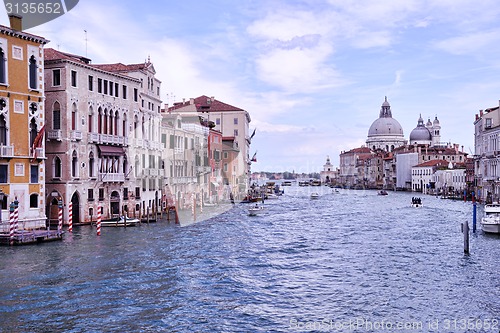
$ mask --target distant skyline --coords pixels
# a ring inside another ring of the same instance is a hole
[[[391,106],[393,117],[399,121],[407,140],[421,113],[425,121],[437,115],[441,123],[442,141],[457,143],[468,153],[474,152],[474,117],[479,110],[499,105],[500,93],[500,33],[500,8],[496,1],[439,0],[431,1],[354,0],[302,1],[243,0],[236,3],[227,0],[199,1],[108,1],[82,0],[72,11],[50,22],[26,31],[51,40],[46,46],[66,52],[87,56],[94,63],[141,63],[150,58],[162,83],[162,99],[168,104],[203,95],[212,96],[221,101],[244,109],[251,114],[250,133],[256,128],[256,134],[252,141],[250,156],[257,150],[257,163],[252,163],[252,171],[271,171],[320,172],[328,154],[333,164],[338,167],[340,152],[364,145],[370,125],[376,118],[386,95]],[[2,6],[1,24],[9,26],[6,11]]]

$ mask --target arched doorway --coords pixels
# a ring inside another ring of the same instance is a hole
[[[110,203],[112,217],[114,217],[119,216],[120,212],[120,197],[118,192],[117,191],[113,191],[111,194]]]
[[[79,197],[77,192],[75,192],[72,197],[71,199],[72,207],[72,224],[74,225],[80,223],[80,216],[79,211],[80,213]]]

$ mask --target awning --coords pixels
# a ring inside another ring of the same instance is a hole
[[[102,145],[98,145],[98,147],[99,151],[102,156],[121,156],[125,155],[125,151],[124,151],[123,147],[110,146]]]

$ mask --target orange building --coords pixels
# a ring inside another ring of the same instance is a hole
[[[45,193],[44,183],[45,161],[43,133],[44,133],[44,109],[43,46],[49,41],[44,38],[27,33],[21,31],[22,20],[20,16],[10,15],[10,27],[0,26],[0,193],[2,213],[2,223],[0,228],[3,232],[9,218],[9,205],[16,200],[19,208],[19,229],[29,229],[45,227],[46,218],[45,211]]]

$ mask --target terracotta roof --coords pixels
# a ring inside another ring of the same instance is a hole
[[[358,147],[360,148],[355,148],[349,151],[344,152],[344,154],[353,153],[371,153],[371,152],[370,148],[366,147]]]
[[[44,60],[70,60],[76,62],[78,62],[84,64],[89,65],[91,61],[91,59],[85,57],[59,51],[55,50],[51,48],[46,48],[44,51]]]
[[[50,41],[42,37],[22,31],[18,31],[11,28],[7,26],[1,25],[0,26],[0,33],[11,35],[15,37],[20,37],[24,39],[30,39],[41,44],[46,44]]]
[[[444,160],[432,160],[425,162],[415,166],[416,167],[433,167],[431,166],[441,167],[448,166],[449,162]]]
[[[140,70],[147,69],[145,68],[149,67],[150,63],[134,64],[126,65],[122,63],[116,63],[114,64],[98,64],[92,65],[95,67],[105,71],[114,72],[126,72]]]
[[[169,112],[177,110],[189,105],[195,104],[196,108],[198,112],[213,112],[236,111],[244,111],[243,109],[236,107],[220,101],[216,99],[203,95],[202,96],[195,98],[193,102],[190,100],[184,102],[180,102],[176,103],[168,109]]]

